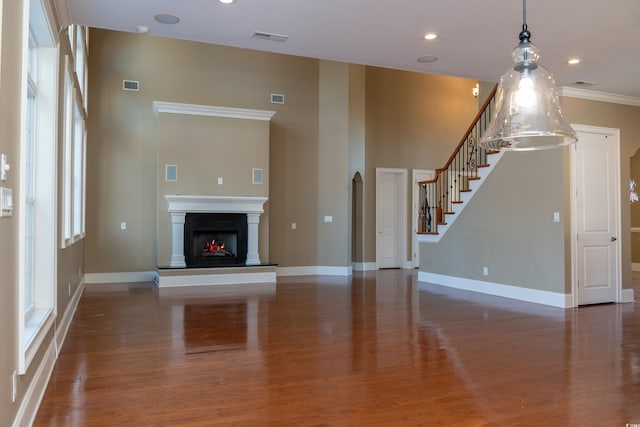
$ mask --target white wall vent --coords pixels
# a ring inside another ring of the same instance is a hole
[[[272,93],[271,96],[271,103],[274,104],[285,104],[285,96],[282,94],[276,94]]]
[[[139,81],[127,80],[123,80],[123,87],[122,85],[123,90],[132,91],[139,91]]]

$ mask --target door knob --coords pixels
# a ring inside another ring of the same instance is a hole
[[[616,237],[611,237],[611,242],[614,242],[618,239]]]

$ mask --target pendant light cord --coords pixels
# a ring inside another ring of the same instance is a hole
[[[526,0],[523,0],[523,21],[522,30],[519,35],[519,39],[521,43],[528,42],[529,42],[531,37],[531,33],[528,30],[528,28],[526,22]]]

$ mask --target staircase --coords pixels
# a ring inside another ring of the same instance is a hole
[[[464,207],[471,199],[482,183],[502,156],[504,152],[486,150],[478,147],[478,142],[489,123],[494,105],[496,85],[444,167],[436,170],[435,179],[419,182],[420,196],[420,203],[418,215],[418,228],[419,242],[438,242],[455,221]]]

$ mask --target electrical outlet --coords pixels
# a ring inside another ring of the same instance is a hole
[[[297,224],[295,223],[291,223],[291,228],[292,230],[296,230],[297,226]]]
[[[17,373],[15,370],[12,375],[12,402],[15,403],[17,396]]]
[[[484,266],[483,269],[483,276],[488,276],[488,267]]]
[[[559,223],[560,221],[560,213],[558,212],[554,212],[553,217],[553,219],[555,223]]]
[[[223,185],[224,180],[223,177],[218,177],[217,180],[217,184],[219,185]]]
[[[120,227],[121,230],[126,230],[127,226],[126,222],[121,222]]]

